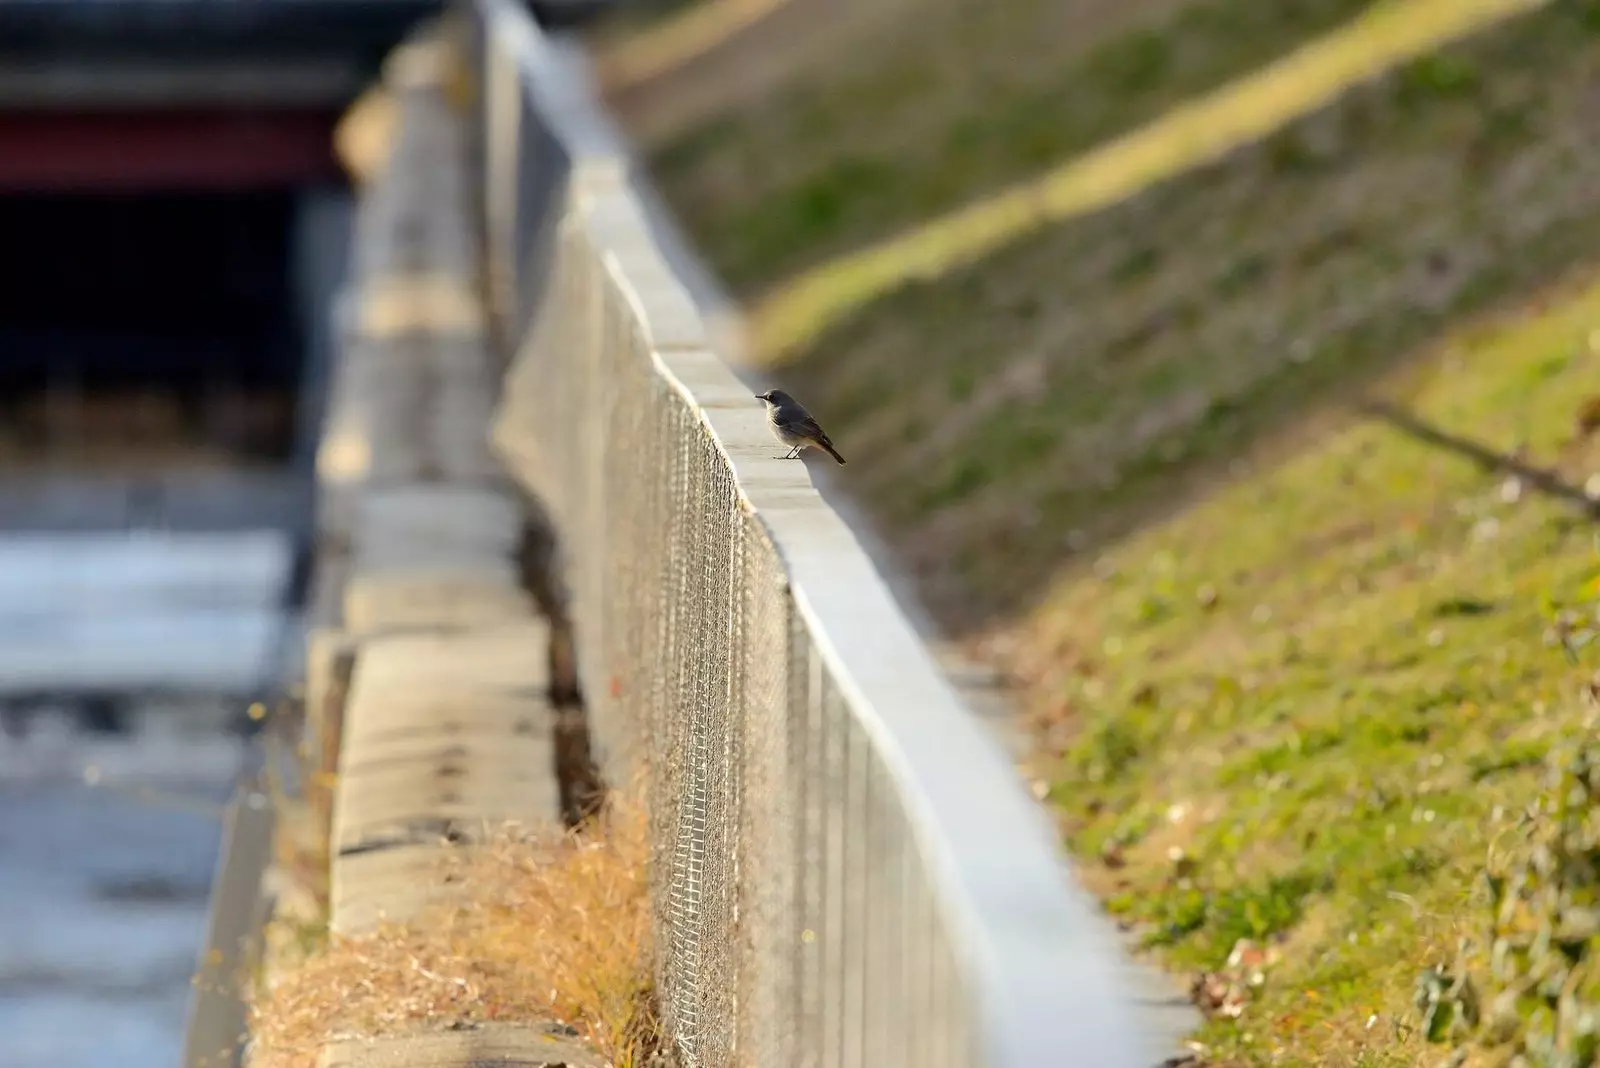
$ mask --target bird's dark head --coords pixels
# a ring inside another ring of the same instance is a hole
[[[762,393],[756,395],[756,399],[760,400],[769,404],[778,405],[792,403],[792,399],[788,394],[781,390],[777,389],[770,389]]]

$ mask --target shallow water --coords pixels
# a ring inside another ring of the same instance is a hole
[[[131,736],[85,736],[50,716],[22,740],[0,738],[0,1036],[0,1068],[174,1068],[179,1064],[191,979],[204,934],[208,894],[219,843],[221,805],[229,794],[241,744],[216,732],[195,736],[141,729]],[[82,771],[101,768],[103,786],[88,786]],[[126,792],[137,783],[139,797]]]
[[[0,1068],[177,1068],[219,845],[222,811],[242,762],[244,742],[225,728],[245,698],[201,697],[201,692],[254,693],[271,677],[284,632],[278,602],[289,572],[287,542],[281,534],[258,531],[203,535],[0,535],[0,658],[0,693],[164,686],[190,692],[192,697],[129,709],[126,734],[89,734],[67,712],[42,709],[0,735]]]

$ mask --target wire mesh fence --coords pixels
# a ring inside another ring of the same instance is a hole
[[[559,530],[583,678],[600,744],[613,771],[641,764],[649,769],[660,995],[679,1061],[689,1066],[1149,1066],[1118,978],[1116,948],[1067,878],[1046,825],[996,745],[958,702],[847,527],[814,490],[803,463],[782,460],[749,389],[710,350],[698,311],[658,245],[625,153],[593,97],[571,46],[545,36],[509,0],[477,0],[466,12],[464,41],[475,84],[474,137],[493,328],[510,360],[495,439],[514,475],[544,502]]]

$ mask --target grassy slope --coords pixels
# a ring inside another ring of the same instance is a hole
[[[1223,465],[1267,428],[1301,419],[1322,397],[1352,388],[1400,360],[1453,318],[1525,289],[1600,248],[1600,219],[1588,207],[1600,160],[1586,145],[1597,129],[1589,93],[1600,66],[1595,34],[1564,8],[1529,17],[1398,72],[1270,139],[1109,210],[1042,231],[950,276],[904,286],[787,358],[779,373],[814,408],[829,415],[830,433],[875,459],[846,475],[932,586],[952,623],[1022,614],[1075,552],[1176,505],[1195,484],[1195,471]]]
[[[1219,1063],[1411,1064],[1420,1050],[1405,1028],[1412,979],[1479,918],[1467,903],[1498,805],[1517,806],[1532,793],[1535,762],[1574,722],[1569,698],[1579,672],[1542,643],[1544,600],[1573,600],[1594,569],[1590,523],[1572,510],[1381,421],[1356,421],[1334,404],[1362,390],[1386,394],[1428,425],[1550,466],[1581,486],[1600,452],[1568,439],[1576,405],[1590,387],[1600,309],[1600,218],[1592,212],[1600,55],[1597,5],[1567,0],[1397,73],[1269,140],[1103,213],[1044,231],[952,275],[907,286],[834,329],[776,370],[854,451],[874,458],[844,471],[955,626],[980,628],[1017,670],[1066,832],[1098,891],[1176,967],[1217,968],[1240,937],[1282,939],[1280,960],[1240,1021],[1214,1024],[1205,1036]],[[1002,91],[972,102],[902,101],[892,90],[911,61],[878,57],[875,83],[844,59],[838,81],[754,106],[655,155],[663,181],[722,271],[749,295],[818,259],[931,215],[1079,149],[1313,33],[1333,8],[1297,5],[1300,29],[1247,45],[1220,34],[1202,77],[1183,64],[1099,90],[1090,56],[1191,49],[1204,32],[1116,24],[1033,82],[1053,145],[1036,149]],[[970,156],[958,129],[1012,130]],[[874,129],[892,131],[891,149],[862,163]],[[990,54],[994,46],[975,35],[944,47]],[[1211,12],[1264,7],[1199,0]],[[1490,308],[1515,309],[1486,325],[1474,317]]]
[[[885,39],[842,52],[828,76],[731,110],[653,151],[655,176],[730,285],[747,293],[814,261],[950,208],[1080,151],[1155,115],[1191,94],[1220,84],[1368,6],[1373,0],[1278,0],[1271,4],[1242,4],[1234,0],[1079,0],[1067,4],[1036,0],[987,3],[936,0],[887,28]]]
[[[1580,605],[1596,568],[1592,524],[1580,513],[1449,451],[1431,447],[1380,421],[1366,421],[1321,438],[1314,447],[1105,554],[1095,575],[1061,585],[1026,634],[1018,666],[1034,680],[1032,714],[1058,760],[1053,800],[1095,886],[1124,920],[1180,967],[1220,968],[1238,939],[1285,936],[1282,961],[1240,1023],[1215,1025],[1205,1037],[1228,1062],[1267,1063],[1275,1046],[1293,1050],[1292,1064],[1348,1064],[1366,1046],[1369,1064],[1415,1064],[1416,1043],[1399,1040],[1413,984],[1423,964],[1451,962],[1459,936],[1478,933],[1487,916],[1469,897],[1485,857],[1496,805],[1517,811],[1535,792],[1539,761],[1552,743],[1577,728],[1572,701],[1584,673],[1541,642],[1550,603]],[[1600,357],[1600,278],[1591,278],[1528,310],[1441,343],[1407,384],[1413,414],[1432,426],[1557,469],[1579,486],[1600,461],[1600,449],[1570,441],[1576,401],[1595,386],[1594,361]]]

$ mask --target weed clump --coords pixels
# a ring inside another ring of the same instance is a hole
[[[647,1064],[659,1044],[654,1002],[648,871],[648,822],[640,806],[615,799],[594,830],[577,834],[507,826],[489,843],[461,852],[441,850],[441,864],[466,892],[404,924],[387,925],[356,937],[334,937],[269,989],[259,991],[251,1008],[252,1068],[314,1068],[322,1045],[350,1035],[381,1037],[494,1023],[555,1024],[587,1042],[619,1068]]]
[[[1600,744],[1592,717],[1579,744],[1549,757],[1543,791],[1498,839],[1516,843],[1503,853],[1494,846],[1483,878],[1488,914],[1486,937],[1481,945],[1464,945],[1461,966],[1451,973],[1430,969],[1419,980],[1416,1002],[1429,1041],[1462,1043],[1472,1038],[1494,1052],[1494,1062],[1512,1068],[1587,1068],[1600,1063]],[[1481,976],[1489,993],[1481,1010],[1474,975]]]

